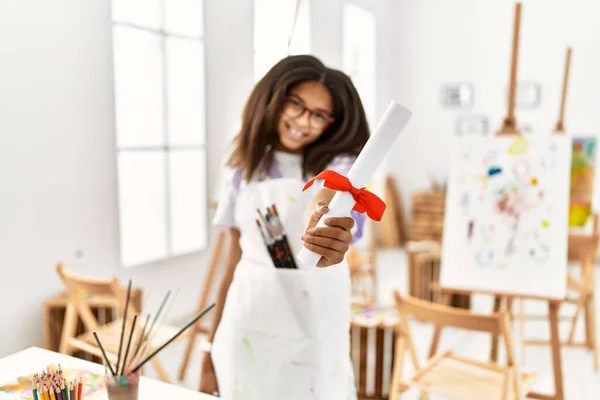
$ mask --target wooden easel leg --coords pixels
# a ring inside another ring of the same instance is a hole
[[[555,390],[555,400],[564,400],[563,377],[562,371],[561,348],[559,332],[558,315],[560,304],[559,302],[551,301],[549,303],[550,342],[551,344],[551,350],[553,365],[553,370]]]
[[[498,357],[499,337],[497,334],[493,334],[491,340],[490,361],[497,363]],[[496,312],[500,311],[502,298],[498,295],[494,296],[494,312]]]
[[[572,344],[574,341],[574,336],[576,331],[577,323],[579,316],[581,312],[582,308],[585,308],[585,305],[580,302],[578,302],[576,306],[576,309],[571,322],[571,326],[568,337],[567,342],[567,343]],[[587,335],[587,327],[586,329],[586,337]],[[586,327],[587,325],[587,320],[586,322]],[[587,318],[587,314],[586,312],[586,316]]]
[[[526,358],[525,353],[526,355],[525,344],[525,324],[524,319],[525,321],[524,310],[524,304],[525,300],[520,298],[519,303],[519,337],[520,347],[519,351],[520,357],[520,363],[524,363]]]
[[[218,234],[215,246],[212,254],[211,259],[206,275],[198,308],[198,312],[202,311],[207,305],[210,293],[214,285],[215,277],[221,254],[225,244],[227,235],[225,231],[220,231]],[[192,329],[184,355],[184,359],[179,371],[179,381],[184,381],[187,371],[192,353],[194,349],[195,343],[197,336],[200,331],[200,326],[198,322]]]

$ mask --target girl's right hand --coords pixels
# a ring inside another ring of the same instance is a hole
[[[211,355],[208,353],[204,353],[203,358],[201,364],[201,372],[199,392],[217,396],[218,392],[218,385],[212,361]]]

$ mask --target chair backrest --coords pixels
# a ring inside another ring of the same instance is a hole
[[[120,313],[123,311],[125,302],[125,290],[119,285],[118,281],[115,277],[107,278],[94,278],[77,275],[66,269],[63,264],[58,263],[56,267],[56,270],[66,289],[70,301],[74,306],[77,313],[83,322],[88,331],[98,330],[99,325],[98,321],[93,313],[89,303],[90,298],[97,297],[114,298]],[[132,311],[131,315],[135,314]]]
[[[503,326],[505,313],[501,312],[497,312],[492,314],[480,314],[465,310],[425,301],[409,296],[401,296],[396,290],[394,294],[398,311],[405,321],[410,315],[421,321],[428,322],[441,326],[446,326],[473,331],[484,332],[494,334],[499,334],[504,331]]]

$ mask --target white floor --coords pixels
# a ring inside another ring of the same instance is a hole
[[[585,349],[567,348],[562,351],[564,383],[566,400],[600,400],[600,371],[594,373],[591,352]],[[383,251],[378,257],[380,302],[391,304],[393,290],[398,290],[402,293],[407,293],[406,257],[402,251]],[[451,348],[459,353],[485,360],[489,353],[489,336],[453,330],[446,330],[442,337],[440,350]],[[528,346],[525,351],[523,368],[538,372],[539,377],[534,390],[551,395],[553,389],[552,366],[549,347],[543,346]],[[164,351],[162,357],[173,380],[178,374],[185,343],[172,346]],[[431,327],[414,322],[411,327],[416,338],[420,359],[424,361],[431,338]],[[194,389],[198,388],[199,372],[199,351],[192,358],[186,380],[180,384]],[[527,322],[525,332],[527,337],[543,339],[548,337],[547,322]],[[474,296],[473,301],[473,309],[482,312],[492,311],[492,300],[486,296]],[[547,306],[542,303],[529,302],[524,306],[527,313],[547,313]],[[583,326],[580,320],[576,337],[579,341],[583,334]],[[402,399],[418,399],[417,393],[412,392],[405,395]],[[570,325],[565,322],[561,328],[561,334],[566,335]],[[560,313],[571,315],[573,310],[565,306]],[[152,369],[148,368],[146,373],[151,376]],[[600,275],[598,271],[596,282],[600,282]],[[597,308],[600,303],[597,297]]]

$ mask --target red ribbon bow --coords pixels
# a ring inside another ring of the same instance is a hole
[[[386,208],[386,204],[377,196],[364,188],[355,188],[347,177],[331,170],[327,170],[322,172],[308,182],[304,186],[303,191],[311,187],[315,180],[324,180],[324,186],[332,190],[348,192],[352,195],[356,203],[352,209],[360,213],[366,213],[372,220],[380,221]]]

